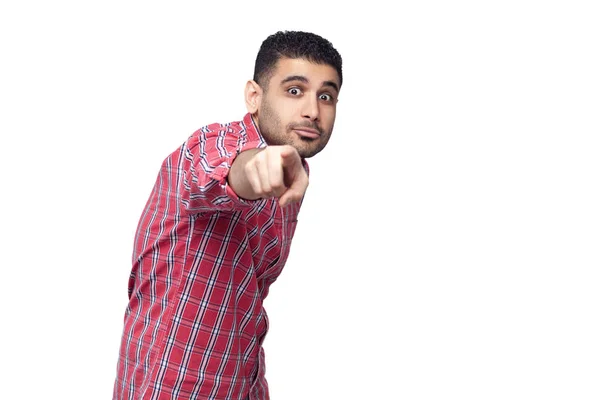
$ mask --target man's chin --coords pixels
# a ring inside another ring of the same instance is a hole
[[[322,151],[325,146],[322,142],[323,138],[314,139],[302,138],[296,138],[291,145],[298,151],[299,155],[303,158],[310,158]]]
[[[314,156],[319,153],[322,149],[321,148],[300,146],[295,146],[295,147],[299,154],[302,158],[310,158]]]

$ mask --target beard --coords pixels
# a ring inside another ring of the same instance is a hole
[[[289,123],[284,127],[279,116],[266,99],[263,99],[261,103],[260,115],[258,119],[258,125],[260,133],[264,138],[268,145],[290,145],[296,149],[302,158],[309,158],[320,152],[326,145],[332,132],[325,132],[316,122],[311,124],[308,120],[302,123]],[[313,139],[298,136],[293,130],[302,127],[310,128],[317,130],[320,134],[319,138]]]

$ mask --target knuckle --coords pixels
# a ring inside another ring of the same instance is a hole
[[[244,168],[244,172],[248,175],[252,174],[255,169],[255,167],[254,163],[250,162],[248,162],[243,166]]]
[[[264,194],[268,194],[272,192],[272,188],[271,187],[268,183],[269,182],[262,182],[261,189]]]
[[[273,189],[274,190],[281,190],[285,188],[285,187],[282,181],[280,180],[276,180],[272,182],[271,181],[271,186]]]

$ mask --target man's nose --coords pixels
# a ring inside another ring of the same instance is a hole
[[[304,118],[308,118],[312,121],[316,121],[319,116],[319,109],[318,98],[310,96],[305,97],[306,100],[303,106],[302,114]]]

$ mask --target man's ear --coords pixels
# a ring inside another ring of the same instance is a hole
[[[246,84],[245,89],[245,101],[247,109],[249,113],[254,114],[257,112],[261,101],[262,93],[262,88],[258,84],[258,83],[253,80],[249,80]]]

